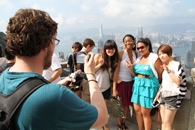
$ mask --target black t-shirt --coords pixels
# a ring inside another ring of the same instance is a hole
[[[76,61],[76,57],[77,55],[78,54],[74,53],[69,55],[67,64],[70,66],[70,72],[72,73],[76,70],[78,69],[74,68],[76,69],[73,68],[76,67]],[[73,60],[74,58],[74,62]],[[74,57],[73,58],[73,56],[74,56]]]

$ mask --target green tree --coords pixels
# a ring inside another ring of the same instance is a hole
[[[3,51],[3,56],[5,55],[4,52],[5,47],[6,49],[6,44],[5,40],[6,34],[2,32],[0,32],[0,44],[2,45]]]

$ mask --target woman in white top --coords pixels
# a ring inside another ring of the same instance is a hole
[[[135,39],[132,35],[128,34],[124,36],[123,40],[124,46],[124,50],[120,51],[119,54],[119,60],[117,68],[114,75],[113,90],[113,96],[116,97],[117,95],[121,98],[124,108],[124,113],[127,118],[130,104],[132,107],[132,103],[130,101],[132,94],[132,86],[134,81],[133,80],[132,71],[129,71],[129,67],[128,69],[127,64],[128,63],[134,64],[136,60],[137,55],[135,51],[132,49],[135,49]],[[118,128],[118,130],[124,129],[124,130],[128,129],[126,125],[125,124],[125,118],[123,119],[117,118]]]
[[[118,49],[116,44],[114,40],[107,40],[104,45],[102,52],[97,54],[96,55],[94,61],[95,59],[95,65],[96,63],[95,70],[96,80],[98,81],[98,85],[102,93],[105,100],[107,106],[111,93],[111,88],[112,84],[113,74],[116,68],[118,61],[119,56],[118,55]],[[108,129],[107,125],[103,126],[103,129]]]
[[[185,96],[186,88],[186,84],[185,75],[184,71],[179,62],[173,60],[171,56],[172,56],[172,47],[166,44],[162,44],[158,49],[157,53],[162,62],[164,63],[162,67],[163,67],[164,70],[162,76],[162,84],[153,103],[154,103],[157,101],[161,104],[160,107],[160,112],[162,120],[162,130],[172,130],[172,125],[175,115],[177,111],[180,107],[183,95],[184,96]]]

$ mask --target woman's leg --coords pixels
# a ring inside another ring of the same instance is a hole
[[[151,130],[152,122],[152,118],[150,114],[151,110],[152,109],[146,108],[141,107],[141,111],[143,118],[144,126],[145,130]]]
[[[106,123],[105,125],[101,127],[105,130],[109,129],[108,128],[107,124]],[[105,99],[105,102],[108,110],[108,104],[109,100],[107,99]],[[108,114],[108,116],[109,116],[109,115]]]
[[[165,110],[163,111],[165,111],[164,115],[164,119],[162,123],[163,123],[163,125],[164,129],[162,130],[172,130],[172,124],[177,111],[176,109],[172,110],[165,108]]]
[[[165,115],[165,109],[166,109],[164,104],[162,105],[160,105],[160,112],[162,124],[161,125],[161,129],[164,130],[164,122],[163,124]]]
[[[121,119],[120,118],[116,118],[117,122],[117,126],[118,126],[117,130],[122,130],[122,126]]]
[[[129,112],[129,108],[130,107],[126,106],[124,108],[124,114],[126,118],[122,119],[121,122],[122,125],[124,130],[128,129],[128,128],[125,123],[127,117]]]
[[[136,115],[136,118],[138,126],[138,130],[144,130],[143,119],[143,117],[141,111],[141,106],[138,104],[134,104],[136,103],[133,104]]]

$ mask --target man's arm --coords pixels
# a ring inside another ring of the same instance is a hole
[[[52,82],[58,78],[58,76],[59,78],[62,73],[62,68],[57,68],[59,69],[54,70],[54,72],[50,79],[48,80],[51,82]]]
[[[99,127],[105,125],[108,121],[108,113],[106,105],[104,99],[100,90],[94,74],[95,74],[95,69],[94,54],[91,54],[91,57],[88,61],[88,58],[85,58],[85,60],[84,69],[89,83],[90,99],[92,105],[95,106],[98,112],[98,117],[96,121],[93,125],[93,127]]]

